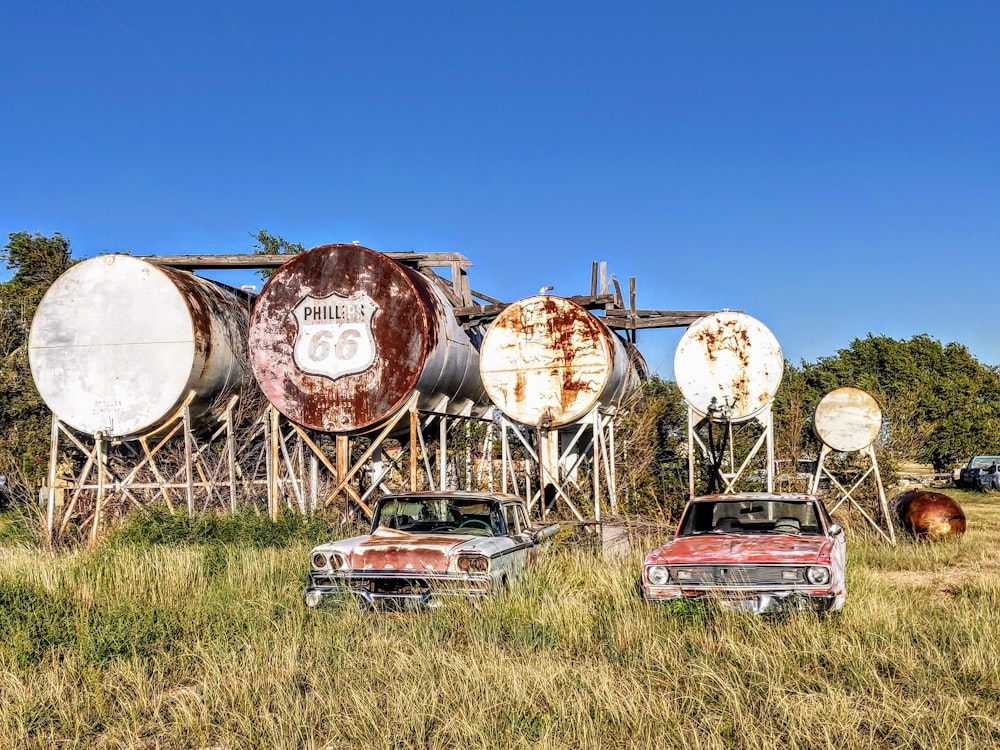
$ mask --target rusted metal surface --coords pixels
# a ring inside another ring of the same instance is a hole
[[[471,539],[471,536],[452,536],[428,534],[417,535],[385,528],[380,528],[355,546],[348,555],[349,564],[353,570],[380,570],[391,569],[446,572],[448,568],[449,555]]]
[[[608,407],[618,405],[647,377],[646,366],[637,349],[612,332],[596,317],[572,301],[553,295],[537,295],[511,304],[500,314],[488,329],[481,348],[480,370],[485,388],[494,404],[512,419],[523,424],[554,427],[575,423],[599,406]]]
[[[236,391],[250,378],[245,370],[249,304],[247,296],[175,268],[160,267],[125,255],[105,255],[76,264],[54,282],[37,308],[29,338],[29,357],[34,381],[44,401],[61,421],[87,434],[103,433],[106,437],[125,438],[153,432],[174,414],[192,390],[196,394],[190,405],[191,416],[196,422],[208,413],[211,404]]]
[[[690,407],[700,415],[736,422],[752,419],[768,408],[780,384],[783,372],[783,358],[779,344],[770,330],[759,321],[743,313],[730,311],[722,311],[705,317],[690,326],[677,346],[674,363],[676,381]]]
[[[250,324],[251,363],[256,380],[271,403],[290,420],[310,428],[337,433],[357,433],[373,430],[396,414],[416,390],[421,394],[419,408],[452,413],[467,413],[485,408],[486,399],[478,373],[478,354],[469,335],[457,324],[453,309],[440,290],[418,272],[366,247],[337,244],[320,246],[292,258],[272,275],[256,302]]]
[[[964,534],[966,527],[966,519],[963,509],[953,498],[942,493],[920,490],[911,490],[898,495],[893,499],[892,504],[902,526],[911,534],[917,538],[932,541]]]
[[[813,428],[816,436],[835,451],[852,452],[863,450],[873,443],[878,436],[882,426],[882,413],[876,400],[864,390],[852,387],[844,387],[832,391],[824,396],[816,407],[813,416]]]

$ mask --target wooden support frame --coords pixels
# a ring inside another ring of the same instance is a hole
[[[833,505],[828,509],[831,514],[835,512],[845,503],[857,510],[871,527],[893,546],[897,543],[892,515],[889,510],[884,488],[879,470],[877,457],[873,444],[857,452],[869,460],[869,466],[853,483],[849,488],[845,488],[842,482],[826,467],[826,460],[833,449],[825,443],[822,446],[816,470],[810,488],[811,494],[818,494],[821,480],[824,476],[829,479],[838,492]],[[886,525],[884,530],[853,495],[871,475],[873,479],[880,509]]]
[[[135,510],[144,511],[155,502],[163,502],[172,510],[182,506],[190,514],[209,509],[235,511],[240,495],[253,497],[256,481],[251,466],[241,466],[241,460],[254,460],[251,446],[237,445],[233,412],[240,398],[234,395],[223,407],[213,431],[201,432],[194,431],[190,413],[191,393],[176,411],[157,431],[126,442],[110,440],[100,433],[92,436],[81,436],[56,417],[52,418],[46,497],[46,526],[48,542],[52,547],[66,541],[70,528],[75,528],[74,537],[97,544],[108,522],[112,522]]]
[[[695,447],[700,448],[700,454],[712,460],[714,448],[701,434],[702,429],[709,428],[713,425],[719,425],[725,432],[724,438],[730,447],[728,470],[722,470],[721,464],[717,475],[722,485],[720,494],[732,494],[740,491],[739,482],[745,478],[754,459],[759,457],[763,449],[765,487],[767,492],[774,492],[774,457],[773,414],[771,404],[768,404],[764,411],[753,419],[739,424],[743,425],[754,424],[759,427],[759,433],[751,448],[743,456],[737,456],[734,446],[734,423],[711,420],[697,413],[689,405],[687,423],[688,453],[689,497],[694,498],[698,493],[696,487],[696,458],[699,454]]]

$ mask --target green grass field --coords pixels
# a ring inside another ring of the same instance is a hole
[[[62,553],[54,558],[12,534],[0,552],[0,748],[671,748],[984,748],[1000,746],[1000,496],[948,491],[966,509],[970,529],[962,541],[925,545],[904,539],[895,549],[852,533],[849,541],[848,602],[842,617],[824,621],[806,613],[775,621],[710,611],[698,606],[665,608],[645,604],[634,591],[641,558],[655,540],[637,543],[627,559],[608,562],[591,552],[560,546],[511,594],[480,606],[458,601],[430,611],[372,616],[347,599],[313,612],[300,601],[309,551],[320,524],[273,536],[204,534],[202,543],[125,533],[96,550]]]

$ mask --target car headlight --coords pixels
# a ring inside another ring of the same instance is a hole
[[[313,567],[319,569],[329,567],[336,570],[344,569],[346,562],[346,558],[340,553],[336,552],[332,552],[328,554],[323,552],[317,552],[313,554],[312,561]]]
[[[482,555],[461,555],[457,561],[457,567],[459,571],[467,573],[486,573],[489,569],[489,558]]]
[[[812,566],[807,568],[806,575],[807,580],[813,584],[819,585],[828,583],[830,580],[830,571],[828,568],[820,566]]]
[[[669,579],[669,575],[666,566],[655,565],[653,566],[649,566],[646,571],[647,580],[653,585],[665,585]]]

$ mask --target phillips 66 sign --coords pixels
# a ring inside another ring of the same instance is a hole
[[[375,361],[376,351],[372,322],[378,307],[367,293],[359,292],[346,297],[333,294],[319,298],[307,295],[295,306],[293,313],[297,323],[297,331],[293,347],[293,361],[302,372],[335,380],[348,375],[360,373],[370,368]]]

